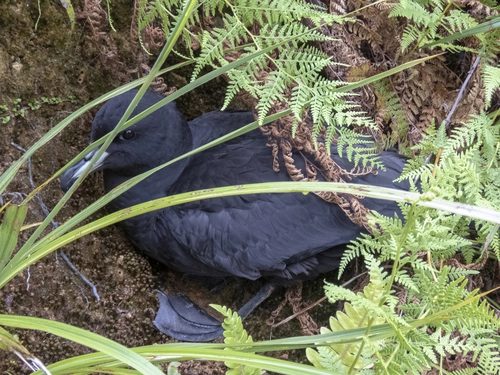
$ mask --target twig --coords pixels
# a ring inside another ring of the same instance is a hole
[[[304,313],[326,300],[327,298],[328,297],[324,296],[312,304],[299,311],[283,320],[278,323],[271,326],[271,328],[275,328],[290,321],[291,320]],[[344,287],[346,286],[355,280],[364,275],[368,272],[364,272],[352,278],[340,286]]]
[[[5,204],[7,199],[9,203],[17,200],[17,201],[21,202],[27,195],[28,194],[17,192],[7,192],[3,194],[0,194],[0,206],[2,206]]]
[[[26,355],[16,350],[13,350],[14,354],[16,354],[27,367],[33,372],[39,370],[43,371],[46,375],[51,375],[51,373],[45,366],[42,362],[41,360],[34,356],[30,355]]]
[[[487,254],[487,250],[495,235],[498,231],[500,227],[500,225],[498,224],[494,226],[493,226],[490,232],[487,237],[482,249],[481,253],[481,257],[483,257],[486,252]]]
[[[70,269],[80,277],[91,289],[97,301],[100,301],[100,297],[94,284],[83,275],[69,259],[63,251],[59,250],[60,255],[66,263]],[[32,171],[31,158],[28,158],[27,163],[29,180],[31,185],[34,190],[36,186],[33,179]],[[42,211],[45,216],[49,216],[49,210],[43,202],[40,196],[37,193],[35,196],[38,201]],[[23,152],[27,151],[22,147],[11,141],[12,146]],[[55,229],[58,227],[58,223],[53,220],[51,222],[53,228]],[[29,268],[28,271],[28,276],[27,283],[29,280]],[[28,283],[27,290],[29,287]]]
[[[451,119],[455,112],[466,88],[479,63],[481,59],[481,55],[478,55],[474,63],[470,69],[465,80],[464,81],[460,89],[456,99],[444,122],[445,127],[447,127],[451,121]],[[433,154],[431,152],[425,160],[425,164],[429,163],[431,159]],[[417,177],[414,182],[416,183],[419,179]]]
[[[460,101],[461,100],[466,87],[467,86],[469,81],[477,68],[478,65],[481,59],[481,55],[478,55],[474,63],[470,69],[467,76],[462,85],[455,101],[453,106],[448,114],[448,115],[444,121],[445,126],[447,126],[451,122],[451,118],[456,110]]]
[[[99,301],[100,297],[94,284],[85,277],[72,263],[63,251],[61,251],[60,254],[63,260],[65,261],[72,271],[79,275],[82,280],[90,287],[97,301]]]
[[[27,271],[26,286],[26,291],[29,291],[29,285],[30,275],[31,277],[30,272],[30,267],[27,267]]]

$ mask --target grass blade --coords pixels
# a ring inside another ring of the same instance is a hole
[[[453,34],[433,42],[427,44],[421,47],[424,48],[431,47],[437,45],[450,42],[459,39],[487,32],[487,31],[498,28],[500,27],[500,17],[496,17],[488,21],[475,26],[458,33]]]
[[[18,236],[27,214],[28,206],[24,205],[19,206],[15,205],[8,205],[4,214],[3,221],[0,225],[0,270],[2,270],[10,259],[18,241]]]
[[[291,193],[296,192],[307,193],[321,191],[326,191],[364,196],[379,199],[410,203],[415,202],[421,206],[442,210],[470,217],[489,221],[500,225],[500,212],[490,209],[438,199],[427,200],[417,193],[375,186],[347,183],[319,182],[275,182],[223,187],[194,191],[158,199],[118,211],[76,229],[58,238],[49,235],[43,243],[35,245],[32,252],[28,253],[25,258],[15,257],[16,262],[12,261],[9,266],[0,272],[0,288],[26,267],[61,247],[97,230],[126,219],[163,208],[199,200],[227,196],[247,194],[276,193]],[[134,178],[124,183],[121,187],[111,191],[108,196],[112,197],[115,190],[119,190],[125,185],[135,183]]]
[[[0,314],[0,325],[49,332],[53,334],[81,344],[98,351],[100,351],[136,369],[144,374],[159,375],[163,375],[162,371],[141,356],[125,347],[109,339],[82,329],[66,324],[54,321],[39,318],[20,316],[16,316]]]

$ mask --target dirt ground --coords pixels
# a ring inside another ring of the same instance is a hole
[[[83,4],[75,0],[73,4],[81,16],[72,30],[65,10],[57,0],[41,1],[41,17],[35,32],[35,24],[38,17],[37,1],[0,1],[0,107],[0,122],[9,115],[11,119],[0,125],[0,174],[23,154],[15,145],[27,149],[57,123],[82,105],[110,90],[137,77],[141,67],[140,63],[149,61],[130,34],[131,1],[113,1],[112,18],[117,32],[113,32],[90,16],[91,10],[82,11]],[[172,292],[183,292],[204,308],[210,303],[218,303],[236,309],[258,289],[258,284],[241,281],[231,282],[221,291],[212,294],[203,284],[176,273],[136,252],[118,227],[109,227],[67,246],[63,250],[79,270],[96,285],[100,298],[98,302],[90,290],[65,263],[57,252],[46,257],[12,280],[0,293],[0,313],[16,314],[50,319],[74,325],[105,336],[130,347],[173,341],[156,330],[152,323],[157,308],[156,289]],[[32,158],[33,184],[38,185],[53,174],[87,145],[94,110],[76,121]],[[11,330],[29,350],[47,365],[67,357],[88,352],[86,348],[44,333],[32,331]],[[284,292],[279,291],[246,321],[246,327],[256,340],[301,335],[300,326],[296,320],[274,329],[263,323],[282,300]],[[190,118],[219,107],[223,101],[223,81],[219,80],[202,88],[178,103],[180,108]],[[101,176],[95,175],[88,178],[55,221],[63,222],[102,195]],[[32,189],[26,165],[9,187],[5,200],[29,193]],[[14,355],[0,351],[0,374],[22,374],[28,371]],[[63,195],[57,181],[41,191],[40,198],[50,210]],[[184,373],[222,373],[223,367],[205,362],[192,362],[184,366]],[[322,297],[322,279],[305,284],[304,303],[311,303]],[[312,310],[311,315],[320,325],[326,325],[327,317],[333,312],[332,307],[326,303]],[[39,202],[32,199],[27,222],[40,222],[44,217]],[[187,70],[185,75],[173,74],[165,78],[169,88],[184,84],[188,76]],[[110,33],[100,39],[95,30],[97,21]],[[279,320],[288,316],[292,310],[287,306],[275,320]],[[303,352],[280,354],[303,359]],[[108,48],[105,59],[100,48]]]

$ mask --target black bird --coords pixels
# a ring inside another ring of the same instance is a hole
[[[363,229],[350,221],[339,206],[326,202],[313,194],[292,193],[246,195],[205,200],[163,209],[126,220],[121,224],[137,248],[169,267],[187,274],[222,278],[235,276],[253,280],[263,278],[272,282],[266,285],[283,284],[313,278],[320,274],[337,268],[346,244],[359,236]],[[104,183],[106,192],[132,177],[170,160],[253,121],[253,115],[248,112],[210,112],[190,122],[186,121],[174,104],[170,103],[129,128],[119,133],[93,169],[104,171]],[[265,137],[258,129],[235,139],[178,162],[152,175],[111,202],[111,209],[117,210],[154,199],[189,191],[231,185],[291,180],[286,171],[274,172],[272,168],[273,158]],[[160,295],[161,308],[154,323],[165,333],[185,341],[208,341],[217,337],[223,332],[220,324],[197,307],[190,307],[189,300],[179,297]],[[113,130],[137,92],[130,91],[108,101],[98,112],[92,124],[91,141],[95,141]],[[387,170],[354,178],[352,182],[409,190],[408,184],[392,182],[400,175],[405,159],[392,150],[380,154]],[[393,202],[364,198],[363,205],[389,217],[399,212],[397,204]],[[65,172],[61,179],[62,190],[67,190],[82,172],[92,155],[88,156]],[[135,115],[161,100],[162,96],[153,92],[147,92],[135,110]],[[271,292],[272,287],[268,286],[239,312],[244,317]],[[339,165],[348,170],[352,168],[351,164],[332,152],[332,156]],[[297,164],[304,166],[304,160],[295,155]]]

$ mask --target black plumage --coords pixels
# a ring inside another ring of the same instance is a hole
[[[127,234],[139,249],[167,266],[187,274],[215,277],[237,276],[253,280],[264,278],[283,283],[311,278],[337,267],[346,245],[364,230],[349,220],[340,207],[326,202],[313,194],[261,194],[209,199],[164,209],[126,220],[122,224]],[[253,121],[252,113],[245,112],[211,112],[187,123],[173,102],[117,135],[94,169],[104,169],[105,190],[108,191],[131,177],[157,166]],[[272,171],[273,157],[260,130],[256,130],[183,160],[156,173],[115,199],[109,206],[116,210],[157,198],[188,191],[230,185],[291,180],[284,168],[279,172]],[[108,101],[98,112],[92,126],[91,141],[96,140],[113,130],[136,93],[131,91]],[[405,159],[392,150],[381,154],[386,171],[353,178],[352,182],[409,190],[408,184],[392,182],[399,176]],[[365,198],[362,202],[366,207],[391,216],[399,210],[394,202]],[[61,181],[63,189],[67,189],[79,175],[90,158],[86,158],[63,174]],[[154,104],[163,97],[148,91],[133,113],[136,114]],[[351,169],[352,164],[332,153],[332,158],[345,169]],[[303,156],[294,155],[299,166],[304,163]]]

